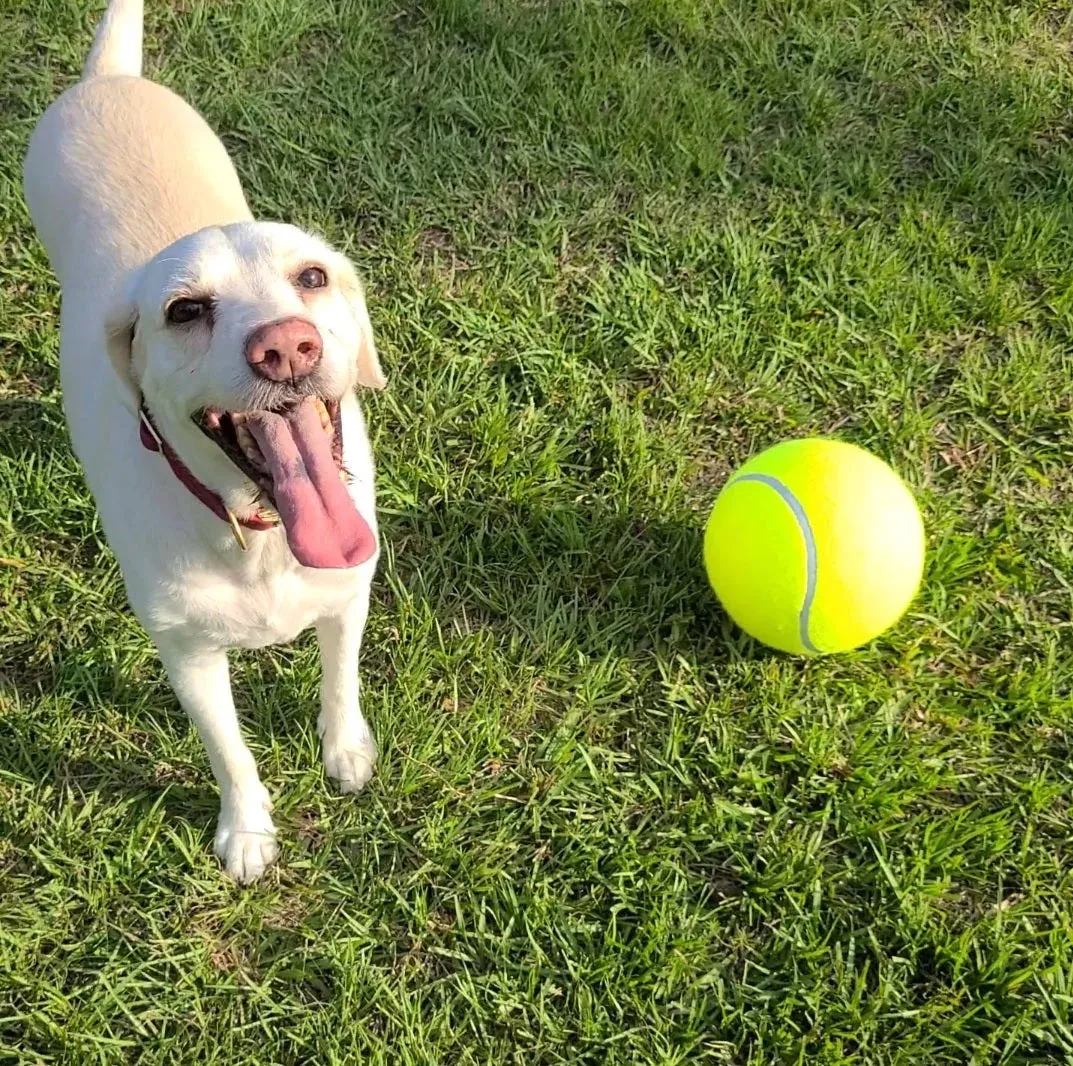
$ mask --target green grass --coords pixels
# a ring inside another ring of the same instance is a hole
[[[34,1063],[603,1064],[1032,1064],[1073,1062],[1073,877],[1070,866],[1073,508],[1073,24],[1063,4],[822,0],[395,0],[148,0],[150,72],[199,105],[232,150],[257,213],[311,226],[346,248],[361,266],[392,389],[366,402],[378,458],[385,551],[363,657],[365,707],[384,751],[378,776],[360,799],[336,797],[320,772],[314,726],[318,677],[313,641],[234,660],[235,691],[282,829],[283,863],[262,885],[236,890],[209,854],[217,797],[205,757],[132,616],[65,434],[57,378],[57,290],[22,206],[18,162],[36,115],[77,75],[97,13],[78,0],[4,0],[0,31],[0,1061]],[[712,496],[732,466],[776,439],[833,433],[874,450],[904,473],[925,508],[930,556],[924,591],[898,629],[858,654],[811,662],[764,652],[723,618],[699,570],[699,533]]]

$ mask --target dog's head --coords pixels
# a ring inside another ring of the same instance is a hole
[[[274,223],[241,223],[202,230],[177,241],[132,275],[106,320],[107,350],[121,378],[155,410],[165,409],[189,418],[202,409],[242,410],[280,407],[309,394],[337,400],[355,384],[377,389],[384,384],[360,281],[348,259],[297,227]],[[256,351],[259,332],[281,323],[296,324],[291,337],[281,334],[280,355],[266,359]],[[295,366],[290,366],[289,346],[303,347]],[[307,338],[297,336],[305,325]]]
[[[106,319],[106,346],[113,364],[135,403],[142,400],[186,463],[216,491],[227,490],[239,473],[281,512],[296,556],[308,565],[344,565],[322,561],[336,556],[338,544],[321,551],[317,543],[343,517],[330,506],[339,499],[342,452],[340,402],[358,385],[377,389],[384,384],[361,284],[349,260],[316,238],[290,225],[250,222],[203,230],[178,240],[133,274]],[[331,473],[335,489],[325,482]]]

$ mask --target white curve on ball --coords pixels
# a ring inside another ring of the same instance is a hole
[[[773,476],[751,472],[735,478],[734,482],[753,482],[765,485],[777,492],[790,509],[798,525],[804,541],[806,553],[806,590],[798,618],[799,626],[799,638],[803,646],[810,652],[819,653],[819,649],[812,643],[809,634],[810,613],[815,596],[817,583],[817,551],[813,532],[806,513],[800,502],[789,488],[782,482]]]

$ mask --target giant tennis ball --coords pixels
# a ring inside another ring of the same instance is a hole
[[[924,557],[924,532],[919,510],[906,485],[886,463],[855,445],[828,439],[806,439],[783,442],[757,455],[734,473],[717,497],[705,533],[704,558],[711,585],[731,618],[747,633],[771,647],[789,652],[818,654],[854,649],[878,636],[902,616],[920,586]]]

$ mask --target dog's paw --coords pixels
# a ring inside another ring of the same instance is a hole
[[[271,803],[266,791],[262,788],[258,795],[243,797],[227,797],[223,802],[215,840],[215,851],[228,875],[240,884],[248,884],[258,879],[277,858],[279,851],[274,824],[269,814]]]
[[[326,734],[323,738],[323,760],[327,775],[335,780],[343,793],[359,792],[372,777],[378,753],[375,743],[368,734],[355,738]]]

